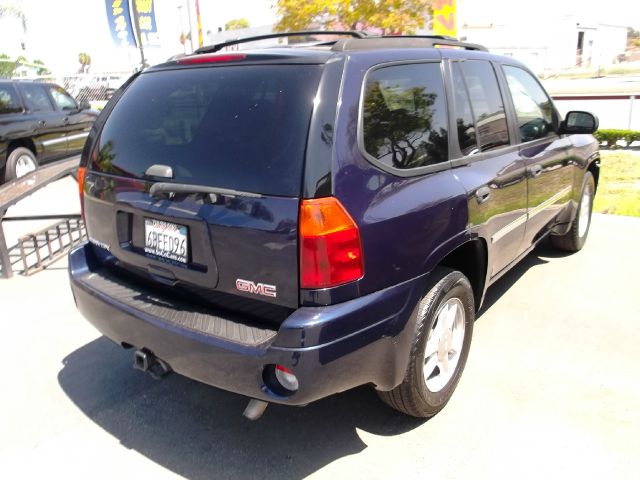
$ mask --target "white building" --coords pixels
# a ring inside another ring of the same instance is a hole
[[[484,45],[493,53],[511,56],[522,61],[538,74],[546,70],[560,70],[576,66],[596,68],[608,66],[618,61],[619,56],[625,52],[627,33],[627,27],[593,23],[583,23],[575,15],[567,15],[556,18],[545,19],[544,23],[522,20],[507,24],[476,24],[466,23],[460,26],[458,31],[459,37],[470,42]]]

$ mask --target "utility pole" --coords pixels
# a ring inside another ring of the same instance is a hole
[[[139,16],[137,7],[136,0],[130,0],[131,9],[133,14],[133,19],[134,27],[137,39],[137,41],[140,53],[140,59],[141,65],[140,70],[144,69],[146,65],[146,61],[143,48],[141,32],[139,22]]]

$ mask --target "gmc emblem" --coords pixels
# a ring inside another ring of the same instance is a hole
[[[262,283],[255,283],[251,281],[240,279],[236,279],[236,287],[239,291],[251,293],[274,298],[277,296],[277,290],[276,286]]]

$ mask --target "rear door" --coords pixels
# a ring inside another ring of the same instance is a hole
[[[493,276],[501,271],[515,259],[520,249],[525,230],[527,201],[525,167],[512,140],[513,134],[509,129],[504,100],[501,94],[495,70],[488,60],[467,60],[451,63],[452,85],[459,158],[453,160],[453,165],[464,165],[466,168],[456,168],[456,175],[469,193],[468,205],[470,226],[481,231],[482,235],[487,239],[489,252],[489,274]]]
[[[570,156],[571,143],[568,137],[560,136],[556,133],[558,125],[558,117],[553,103],[537,80],[532,74],[520,67],[504,65],[503,69],[516,115],[520,146],[520,155],[526,166],[527,174],[527,205],[528,217],[525,236],[522,246],[522,250],[526,249],[554,224],[554,219],[567,205],[571,197],[574,174],[574,169]]]
[[[37,151],[38,159],[40,163],[65,156],[67,152],[66,127],[64,119],[65,113],[56,109],[48,93],[46,85],[37,83],[27,83],[19,82],[17,85],[24,99],[27,108],[33,122],[32,128],[34,141]]]
[[[122,267],[147,276],[151,281],[212,293],[222,292],[290,307],[298,307],[298,216],[304,158],[310,118],[322,67],[317,65],[249,65],[239,66],[191,67],[143,73],[123,94],[106,121],[92,154],[85,184],[85,210],[88,234],[96,248],[109,251],[112,258]]]

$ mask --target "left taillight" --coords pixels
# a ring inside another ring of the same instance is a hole
[[[84,182],[86,171],[86,167],[81,167],[78,168],[77,180],[78,178],[78,186],[80,203],[83,222],[85,221],[84,202]]]

